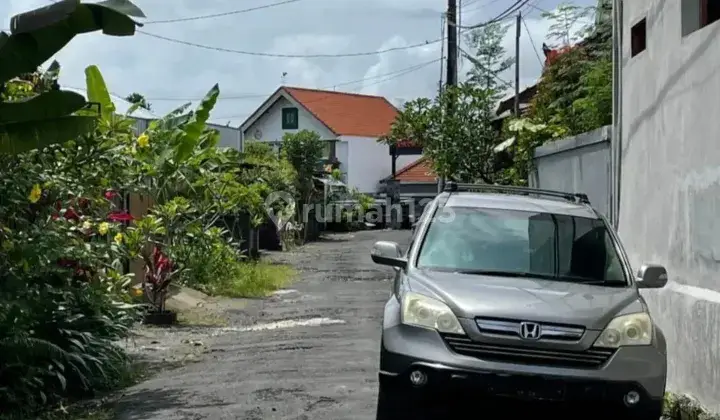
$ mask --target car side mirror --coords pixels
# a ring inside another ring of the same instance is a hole
[[[376,264],[385,265],[401,269],[404,269],[407,265],[407,261],[403,256],[402,250],[398,244],[394,242],[384,241],[379,241],[374,244],[371,253],[371,258]]]
[[[644,264],[638,272],[636,280],[639,288],[662,288],[667,284],[668,276],[666,269],[662,265],[652,264]]]

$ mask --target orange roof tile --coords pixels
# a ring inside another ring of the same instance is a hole
[[[398,170],[395,175],[395,180],[409,182],[436,182],[436,175],[433,169],[430,161],[425,157],[423,157]]]
[[[341,92],[291,87],[283,87],[283,89],[337,135],[359,136],[366,137],[380,137],[388,133],[399,111],[388,101],[384,97]]]

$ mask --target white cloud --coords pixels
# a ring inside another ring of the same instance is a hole
[[[270,58],[201,49],[172,43],[139,34],[133,37],[117,38],[91,33],[74,39],[57,57],[63,67],[61,83],[82,88],[84,84],[84,68],[92,63],[98,65],[112,91],[122,96],[134,91],[144,94],[158,113],[166,112],[185,102],[162,100],[168,98],[201,98],[214,83],[219,83],[222,94],[213,116],[238,124],[266,98],[226,99],[221,97],[271,93],[279,86],[283,72],[287,72],[286,84],[313,87],[329,87],[335,85],[341,90],[381,94],[394,102],[435,94],[440,71],[439,62],[381,83],[382,77],[354,84],[343,83],[399,71],[440,57],[440,43],[377,55],[337,58]],[[247,51],[302,54],[329,54],[377,50],[435,40],[440,37],[440,15],[445,7],[445,0],[304,0],[288,5],[218,18],[166,24],[148,24],[143,31],[204,45]],[[218,13],[268,4],[269,0],[174,0],[171,6],[164,0],[134,0],[151,21]],[[505,3],[480,0],[471,5],[463,15],[463,24],[473,24],[494,16],[507,8]],[[524,31],[521,43],[521,76],[524,82],[533,81],[539,74],[539,65]],[[0,0],[0,18],[7,29],[11,15],[47,4],[47,0]],[[547,25],[536,20],[537,12],[531,12],[526,18],[537,47],[541,45]],[[545,8],[555,7],[559,0],[544,0],[540,5]],[[512,46],[514,42],[510,36],[505,42]]]

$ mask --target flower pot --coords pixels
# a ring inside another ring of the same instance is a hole
[[[151,325],[163,325],[161,326],[173,325],[177,323],[177,313],[172,311],[153,311],[147,313],[144,317],[143,323]]]

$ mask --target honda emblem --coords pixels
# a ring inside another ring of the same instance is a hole
[[[531,322],[522,322],[520,325],[520,336],[525,339],[532,340],[538,340],[541,336],[541,327],[539,324]]]

